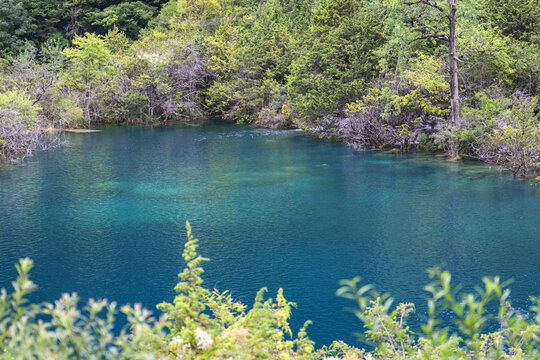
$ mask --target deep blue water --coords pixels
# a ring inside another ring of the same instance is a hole
[[[314,321],[308,333],[320,346],[338,338],[354,343],[362,325],[343,308],[354,304],[334,296],[339,280],[361,275],[366,283],[374,283],[379,290],[391,292],[397,300],[423,303],[426,295],[422,288],[429,280],[425,269],[438,264],[452,271],[454,280],[467,288],[479,283],[484,275],[501,275],[503,279],[513,278],[512,299],[516,306],[528,307],[528,295],[540,296],[540,187],[479,163],[450,163],[426,154],[405,155],[376,152],[356,152],[341,144],[320,141],[294,131],[273,131],[220,123],[205,123],[151,128],[111,127],[92,134],[67,134],[70,145],[34,156],[22,165],[0,168],[0,287],[8,288],[15,275],[13,265],[19,257],[30,256],[35,262],[33,277],[40,287],[36,299],[53,301],[63,292],[76,292],[84,298],[103,297],[122,303],[142,302],[148,309],[174,296],[172,289],[183,266],[180,252],[185,238],[183,224],[188,219],[201,241],[200,252],[213,260],[205,266],[206,285],[232,291],[233,295],[250,305],[257,290],[266,285],[271,296],[282,286],[288,299],[299,304],[292,318],[295,329],[307,319]]]

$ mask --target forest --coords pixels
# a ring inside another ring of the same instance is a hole
[[[2,162],[19,161],[34,151],[58,145],[57,129],[88,128],[105,124],[156,124],[180,119],[213,118],[273,128],[297,128],[321,138],[342,141],[358,149],[382,149],[437,152],[453,160],[469,158],[496,164],[516,175],[533,175],[540,167],[540,133],[538,97],[540,93],[540,7],[536,0],[317,0],[170,0],[128,1],[106,0],[4,0],[0,5],[0,157]]]

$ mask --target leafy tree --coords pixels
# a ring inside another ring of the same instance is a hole
[[[540,8],[537,0],[484,0],[480,2],[485,12],[487,20],[494,26],[502,30],[504,35],[511,35],[516,39],[525,40],[529,40],[535,36],[540,36]]]
[[[0,86],[3,86],[4,90],[14,90],[23,93],[31,98],[34,105],[40,104],[47,96],[48,91],[53,87],[58,80],[57,75],[49,64],[39,64],[36,60],[34,53],[22,54],[8,63],[1,69],[0,78]]]
[[[4,0],[0,2],[0,56],[15,55],[25,47],[25,44],[30,38],[36,29],[36,27],[26,9],[22,0]]]
[[[507,110],[507,98],[516,92],[540,95],[540,50],[537,1],[457,0],[245,0],[4,0],[0,5],[0,55],[10,59],[2,62],[2,91],[18,91],[30,97],[40,109],[39,117],[56,126],[80,126],[94,122],[136,123],[215,115],[238,122],[254,123],[269,127],[300,127],[316,134],[343,140],[356,147],[398,147],[404,152],[415,146],[432,150],[443,149],[452,156],[479,157],[478,149],[490,135],[502,134],[501,117]],[[485,106],[500,100],[501,113],[487,113]]]
[[[32,99],[24,92],[17,90],[13,90],[0,93],[0,107],[4,109],[11,109],[19,117],[21,121],[30,126],[35,125],[38,119],[39,107],[37,107]]]
[[[69,70],[66,74],[66,81],[71,85],[78,88],[88,88],[93,81],[100,80],[105,74],[113,72],[111,53],[102,37],[92,34],[88,34],[84,36],[76,37],[73,41],[74,47],[65,49],[64,53],[70,62],[71,66]]]
[[[25,8],[36,27],[36,31],[30,34],[30,39],[40,45],[52,38],[56,39],[71,40],[77,35],[82,35],[87,32],[92,32],[104,35],[109,30],[116,26],[123,31],[133,40],[137,38],[138,34],[147,24],[155,14],[160,6],[166,0],[149,0],[145,1],[119,0],[22,0]]]
[[[100,117],[100,108],[92,106],[97,96],[99,87],[105,85],[109,75],[113,74],[115,70],[113,63],[113,57],[103,38],[93,34],[87,34],[84,36],[78,36],[73,39],[73,43],[74,47],[65,49],[64,54],[70,62],[70,66],[62,75],[62,81],[67,85],[77,92],[76,96],[89,126],[91,120]]]
[[[33,0],[23,0],[24,7],[27,11],[28,15],[35,25],[34,31],[29,37],[38,44],[41,44],[52,38],[59,39],[64,37],[64,29],[66,17],[65,10],[65,1]]]
[[[146,109],[150,121],[161,119],[170,119],[189,116],[196,117],[203,115],[204,111],[203,92],[212,77],[212,72],[208,67],[203,47],[194,39],[186,43],[181,40],[169,37],[166,33],[154,30],[137,43],[135,50],[138,60],[132,63],[137,69],[130,74],[131,82],[131,89],[142,93],[147,98]]]
[[[65,54],[64,56],[63,51],[67,45],[67,42],[63,38],[59,37],[51,37],[43,43],[40,48],[40,55],[41,61],[44,65],[52,71],[58,72],[64,68],[66,60]]]
[[[154,16],[154,8],[140,1],[136,1],[134,2],[124,2],[109,6],[103,10],[95,12],[92,16],[92,26],[104,29],[111,30],[115,28],[124,33],[129,39],[136,39],[139,33]]]
[[[218,15],[220,15],[222,1],[218,0],[171,0],[164,5],[157,17],[151,24],[151,27],[160,31],[174,31],[176,36],[188,39],[200,33],[209,34],[219,23]]]
[[[486,135],[492,133],[496,126],[496,119],[501,116],[502,112],[507,110],[511,103],[511,99],[505,97],[503,89],[496,87],[491,87],[475,94],[474,98],[468,100],[468,104],[464,105],[462,114],[466,125],[459,134],[460,140],[465,151],[469,154],[475,154],[479,144]]]
[[[448,112],[447,106],[448,86],[440,69],[440,65],[434,57],[429,57],[421,54],[416,58],[411,59],[409,69],[403,72],[398,79],[381,79],[358,101],[348,104],[347,109],[349,116],[338,123],[341,135],[346,137],[347,141],[356,147],[373,148],[382,148],[388,146],[397,146],[403,151],[408,151],[412,145],[417,143],[420,136],[434,126],[434,119],[445,116]]]
[[[292,58],[290,48],[292,37],[286,24],[287,20],[279,1],[268,1],[258,15],[251,26],[232,38],[231,32],[239,29],[230,29],[230,24],[223,24],[220,36],[226,38],[213,37],[208,45],[217,56],[213,57],[211,65],[219,72],[220,77],[208,91],[208,104],[212,110],[223,115],[226,119],[235,119],[242,122],[265,122],[270,126],[283,126],[286,122],[281,113],[282,108],[286,100],[286,80]],[[227,37],[231,37],[229,41],[234,41],[234,47],[229,51],[222,46],[227,43]]]
[[[14,162],[19,161],[32,154],[32,152],[41,146],[45,146],[46,142],[42,142],[41,129],[38,125],[38,114],[40,109],[26,93],[20,90],[11,90],[4,92],[0,92],[0,162]]]
[[[508,85],[512,83],[517,67],[516,60],[513,56],[511,46],[512,38],[500,36],[500,33],[491,27],[471,26],[471,28],[458,39],[458,46],[461,56],[460,76],[462,83],[462,93],[468,94],[475,93],[494,86]]]
[[[480,158],[486,161],[499,164],[512,172],[514,176],[519,175],[524,175],[531,171],[538,170],[540,166],[540,124],[539,120],[540,113],[537,112],[538,98],[530,98],[520,94],[516,94],[513,99],[510,109],[503,111],[496,121],[497,125],[494,131],[486,136],[478,151]]]
[[[337,1],[321,0],[313,10],[311,25],[301,37],[301,42],[291,67],[291,73],[288,80],[289,107],[299,124],[321,123],[323,119],[342,111],[345,104],[351,101],[361,93],[365,85],[375,74],[375,64],[377,60],[373,51],[383,43],[381,17],[376,8],[370,6],[365,0],[341,0]]]

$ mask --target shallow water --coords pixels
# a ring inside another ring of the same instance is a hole
[[[320,346],[338,338],[354,343],[362,325],[343,308],[354,304],[334,296],[339,280],[361,275],[366,283],[376,284],[378,290],[391,292],[397,300],[419,302],[418,313],[422,317],[425,294],[422,287],[429,281],[425,269],[439,264],[453,272],[453,279],[467,288],[480,283],[483,275],[501,275],[503,279],[513,278],[512,296],[515,306],[528,307],[528,295],[540,296],[540,187],[477,162],[452,163],[424,154],[401,155],[376,152],[356,152],[341,144],[323,142],[293,131],[273,131],[220,123],[204,123],[199,126],[182,125],[151,128],[112,127],[95,134],[66,134],[71,145],[35,156],[21,165],[0,169],[0,287],[9,287],[15,273],[13,266],[19,257],[30,256],[36,263],[33,277],[40,287],[35,299],[53,301],[63,292],[78,292],[83,298],[104,297],[122,303],[142,302],[147,308],[174,297],[172,289],[183,264],[179,253],[184,243],[184,221],[189,220],[201,242],[201,253],[213,260],[205,266],[206,285],[232,291],[233,295],[250,305],[258,289],[267,285],[271,296],[282,286],[287,299],[299,305],[293,313],[293,324],[296,329],[307,319],[314,321],[308,333]]]

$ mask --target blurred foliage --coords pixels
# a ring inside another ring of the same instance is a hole
[[[371,285],[360,286],[360,278],[342,281],[336,295],[355,301],[357,307],[351,311],[365,324],[364,341],[374,345],[370,352],[338,341],[317,350],[307,335],[308,320],[295,337],[288,322],[295,304],[286,300],[281,288],[274,299],[265,299],[266,289],[260,289],[251,308],[234,299],[227,291],[209,290],[203,286],[202,265],[207,259],[198,254],[198,241],[192,235],[187,222],[187,241],[182,255],[187,266],[179,275],[180,281],[175,288],[178,294],[171,303],[162,303],[158,307],[163,313],[158,319],[139,305],[121,307],[120,311],[126,316],[126,325],[120,330],[114,329],[118,309],[114,302],[90,299],[87,305],[79,308],[77,294],[65,294],[54,303],[33,304],[27,298],[37,288],[28,275],[34,263],[29,259],[21,259],[16,266],[18,276],[10,294],[4,288],[0,295],[0,356],[9,359],[35,359],[39,358],[72,359],[331,359],[363,360],[384,359],[538,359],[540,355],[540,299],[532,299],[533,305],[528,313],[511,307],[509,285],[496,277],[483,279],[483,286],[470,293],[459,292],[452,287],[450,273],[437,268],[430,269],[429,274],[434,281],[424,288],[429,294],[427,302],[427,320],[421,325],[422,333],[415,334],[407,324],[407,317],[416,310],[414,304],[404,303],[394,306],[390,295],[377,293]],[[452,314],[453,326],[440,320],[443,314]]]

